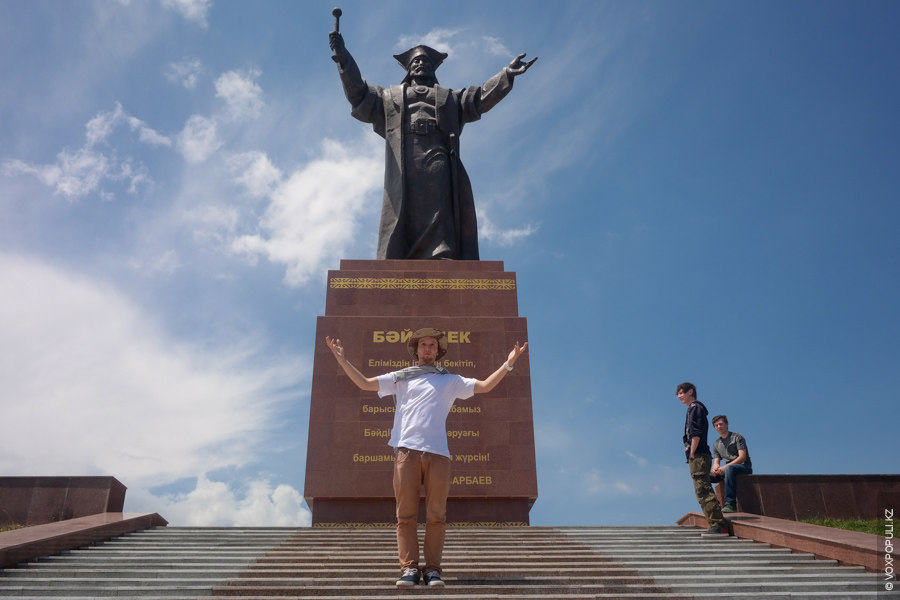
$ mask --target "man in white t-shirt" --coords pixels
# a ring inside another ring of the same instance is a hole
[[[395,584],[399,587],[414,587],[420,579],[417,521],[420,488],[424,485],[426,498],[426,528],[424,544],[425,567],[422,572],[426,586],[442,586],[441,563],[446,527],[446,507],[450,486],[450,456],[447,442],[446,419],[456,399],[465,399],[477,394],[490,392],[505,376],[528,346],[527,342],[520,346],[517,341],[506,362],[483,381],[452,374],[435,364],[447,351],[447,338],[444,332],[431,328],[414,331],[408,343],[408,350],[417,365],[375,377],[366,377],[346,359],[340,340],[326,337],[326,343],[349,378],[362,390],[378,392],[380,398],[393,395],[395,399],[394,423],[389,443],[396,451],[393,482],[396,503],[398,551],[402,574]]]

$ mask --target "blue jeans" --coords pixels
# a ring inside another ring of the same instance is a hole
[[[724,467],[724,475],[710,476],[710,481],[713,485],[724,480],[725,484],[724,497],[725,495],[725,504],[735,506],[736,504],[736,495],[737,487],[736,480],[738,475],[743,474],[752,474],[752,469],[742,464],[737,464]]]

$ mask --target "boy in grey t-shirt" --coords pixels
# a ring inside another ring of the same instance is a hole
[[[729,431],[728,419],[724,414],[713,417],[713,426],[721,436],[713,444],[713,464],[710,474],[711,483],[725,482],[725,504],[722,512],[736,512],[737,474],[752,474],[752,465],[745,439],[741,434]],[[724,464],[719,463],[724,460]]]

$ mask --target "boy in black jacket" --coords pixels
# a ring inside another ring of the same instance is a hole
[[[683,440],[686,456],[698,501],[710,526],[706,533],[712,535],[729,534],[729,527],[710,481],[710,473],[712,458],[707,441],[708,428],[707,409],[697,398],[697,388],[691,383],[685,382],[677,386],[676,395],[681,402],[688,407],[686,416]]]

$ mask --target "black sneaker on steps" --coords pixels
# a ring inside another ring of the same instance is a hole
[[[716,537],[729,536],[730,534],[729,529],[725,526],[717,525],[710,528],[701,534],[701,537]]]

